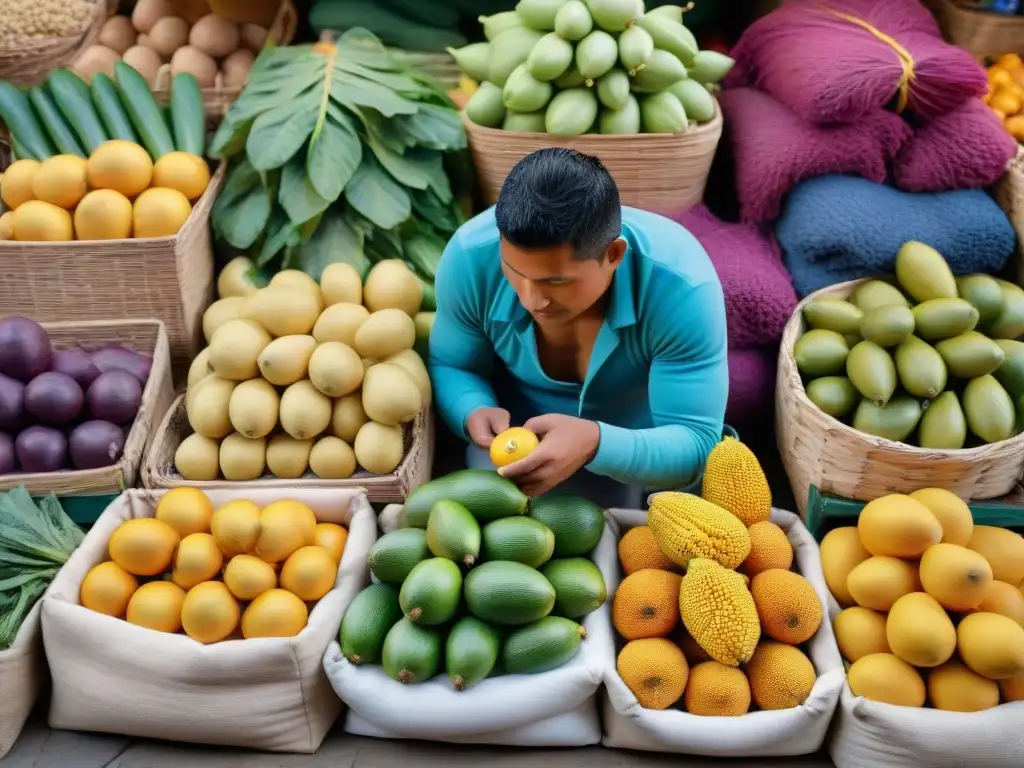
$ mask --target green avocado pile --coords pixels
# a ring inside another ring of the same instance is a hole
[[[466,115],[475,124],[514,132],[543,133],[569,137],[591,132],[605,134],[674,133],[711,120],[716,113],[712,92],[735,64],[731,58],[715,51],[699,51],[695,37],[682,23],[684,9],[670,4],[645,12],[642,0],[520,0],[515,9],[482,18],[486,41],[450,51],[465,74],[480,84],[465,106]]]
[[[514,484],[489,470],[464,470],[430,481],[411,494],[404,508],[405,527],[382,536],[369,552],[368,561],[374,582],[354,598],[339,629],[342,654],[353,664],[381,664],[387,676],[406,684],[424,682],[445,670],[456,690],[463,690],[497,674],[537,674],[562,666],[575,656],[586,633],[579,621],[605,603],[606,587],[602,574],[587,556],[596,546],[604,529],[603,511],[584,498],[550,494],[530,501]]]
[[[1024,429],[1024,343],[1018,340],[1024,333],[1024,289],[1012,283],[980,273],[954,278],[943,257],[932,247],[912,240],[904,244],[896,257],[896,283],[876,279],[859,284],[848,300],[817,298],[804,305],[803,315],[810,329],[795,343],[794,356],[810,400],[825,413],[848,422],[863,433],[931,449],[956,449],[1006,440]]]

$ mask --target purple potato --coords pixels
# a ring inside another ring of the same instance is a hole
[[[69,439],[69,448],[73,466],[80,470],[91,469],[115,464],[122,454],[125,441],[125,434],[119,426],[108,421],[92,420],[84,423],[75,428]]]
[[[15,432],[20,424],[24,408],[24,401],[25,385],[20,381],[0,373],[0,429]]]
[[[124,370],[113,370],[102,374],[91,384],[86,395],[91,413],[93,418],[118,424],[130,423],[134,418],[141,403],[142,386],[136,377]]]
[[[14,441],[9,434],[0,431],[0,476],[14,471],[16,467],[16,457],[14,445]]]
[[[60,431],[52,427],[32,426],[21,432],[15,440],[15,449],[18,462],[23,471],[31,473],[58,471],[64,466],[67,458],[67,440]]]
[[[52,356],[50,371],[62,373],[74,379],[82,389],[86,390],[92,382],[101,372],[94,364],[90,353],[77,347],[67,349],[55,350]]]
[[[48,335],[41,325],[26,317],[20,316],[14,316],[0,319],[0,372],[26,383],[49,369],[52,353],[52,348]]]
[[[91,354],[93,364],[102,373],[118,370],[126,371],[132,374],[143,385],[147,380],[150,372],[152,361],[151,357],[117,345],[112,345],[96,351]]]
[[[64,424],[74,421],[81,411],[84,400],[84,394],[80,386],[70,376],[55,372],[45,372],[33,379],[25,388],[25,410],[44,423],[55,424]]]

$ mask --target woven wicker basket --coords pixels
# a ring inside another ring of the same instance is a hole
[[[943,487],[968,500],[995,498],[1007,494],[1014,488],[1024,469],[1024,434],[993,444],[958,450],[930,450],[865,434],[826,414],[808,399],[793,356],[794,345],[806,328],[802,308],[810,301],[821,297],[847,298],[864,279],[831,286],[811,294],[798,305],[783,333],[778,362],[775,415],[778,448],[801,514],[805,513],[810,483],[816,485],[820,491],[858,500],[871,500],[890,493],[908,493],[924,487]]]
[[[269,476],[243,483],[256,489],[321,487],[344,488],[362,487],[372,502],[403,502],[411,492],[431,478],[435,436],[433,410],[427,407],[405,431],[405,456],[399,466],[390,475],[373,475],[362,470],[346,480],[323,480],[309,473],[299,479],[282,479]],[[186,415],[185,398],[182,394],[176,400],[157,429],[151,446],[144,460],[142,481],[145,487],[157,489],[190,486],[208,490],[239,486],[238,481],[187,481],[177,472],[174,465],[175,453],[182,440],[193,432]]]
[[[231,105],[239,97],[243,86],[227,86],[223,84],[222,74],[218,71],[213,87],[201,89],[207,121],[216,125],[221,121]],[[286,0],[281,5],[276,17],[268,32],[268,41],[278,45],[289,45],[294,38],[298,23],[298,15],[295,7],[290,0]],[[170,64],[164,64],[159,70],[152,90],[155,98],[162,104],[169,104],[172,73]]]
[[[622,204],[653,211],[670,211],[689,208],[701,202],[710,169],[722,131],[723,123],[721,112],[716,106],[716,114],[711,121],[688,131],[671,134],[607,135],[586,135],[570,138],[562,138],[539,133],[518,133],[483,127],[473,123],[462,113],[472,155],[486,205],[495,203],[505,178],[514,165],[524,156],[544,147],[567,147],[598,158],[605,164],[617,183]]]
[[[0,490],[7,490],[23,484],[32,493],[54,493],[58,495],[116,493],[135,485],[140,472],[144,454],[154,435],[153,427],[162,421],[174,398],[171,375],[168,338],[164,324],[157,320],[139,320],[91,321],[43,323],[56,349],[70,347],[97,348],[112,344],[119,344],[138,352],[152,356],[151,372],[143,391],[139,411],[127,435],[121,459],[115,465],[89,470],[73,470],[45,473],[0,475]]]
[[[462,73],[455,60],[450,54],[444,53],[413,51],[396,48],[388,48],[388,53],[397,60],[408,64],[422,73],[434,78],[446,89],[452,89],[457,87],[462,76]]]
[[[94,11],[89,21],[79,33],[66,37],[34,39],[19,47],[6,49],[0,48],[0,80],[8,81],[20,86],[36,85],[44,80],[49,73],[58,68],[69,65],[94,41],[106,19],[116,10],[117,0],[94,0]],[[0,15],[4,4],[0,1]]]
[[[998,204],[1006,214],[1014,229],[1018,234],[1015,252],[1011,266],[1013,270],[1015,281],[1018,285],[1024,285],[1024,147],[1018,146],[1017,153],[1004,174],[992,189],[992,193]]]
[[[166,325],[174,375],[183,377],[202,342],[201,318],[213,295],[214,268],[213,249],[209,223],[211,208],[227,172],[220,166],[180,232],[170,237],[105,241],[29,242],[0,241],[0,263],[4,267],[0,284],[0,315],[24,314],[40,322],[146,318],[157,318]]]
[[[949,42],[970,52],[979,60],[1009,52],[1024,52],[1024,17],[991,12],[965,7],[966,3],[959,3],[954,0],[928,0],[927,4],[936,16],[944,36]]]

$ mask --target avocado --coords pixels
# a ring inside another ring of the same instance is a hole
[[[438,672],[441,654],[441,637],[439,633],[431,629],[419,626],[406,618],[399,621],[390,629],[384,641],[382,656],[382,666],[388,676],[404,684],[419,683],[431,678]]]
[[[812,329],[803,334],[795,343],[793,353],[798,370],[806,376],[815,377],[841,373],[850,350],[843,336],[833,331],[822,329]]]
[[[1003,350],[992,340],[976,331],[969,331],[958,336],[938,342],[935,347],[943,359],[950,374],[959,378],[971,379],[992,373],[1001,365],[1005,357]]]
[[[864,318],[861,324],[861,334],[864,340],[870,341],[882,347],[891,347],[902,343],[910,334],[914,332],[915,322],[913,313],[906,307],[895,305],[889,305],[876,308],[864,314]]]
[[[386,534],[377,540],[367,553],[367,562],[372,573],[380,581],[401,585],[412,570],[417,564],[431,556],[427,541],[427,533],[421,528],[403,528]]]
[[[973,274],[955,278],[959,296],[970,303],[978,310],[980,323],[986,324],[997,318],[1002,311],[1004,303],[1002,290],[998,282],[990,276],[985,274]]]
[[[896,349],[894,357],[900,383],[907,392],[915,397],[931,399],[937,397],[945,388],[947,381],[947,369],[941,356],[932,346],[912,335]]]
[[[995,370],[994,375],[999,382],[1015,400],[1024,395],[1024,342],[1014,340],[998,339],[995,343],[1004,351],[1004,362]]]
[[[973,379],[967,384],[963,395],[965,416],[969,430],[987,443],[995,443],[1013,436],[1016,422],[1014,404],[1011,397],[992,375],[984,375]]]
[[[975,328],[979,319],[979,311],[967,301],[957,298],[942,298],[925,301],[912,309],[917,335],[926,341],[935,341],[956,336]]]
[[[505,670],[508,674],[536,674],[552,670],[565,664],[575,656],[586,633],[584,627],[568,619],[560,617],[547,617],[514,631],[506,638],[503,649],[502,659]]]
[[[430,626],[445,623],[453,617],[459,605],[462,585],[462,576],[458,566],[449,559],[438,557],[423,561],[415,566],[400,588],[399,601],[405,617],[419,624]]]
[[[464,588],[465,601],[470,612],[479,619],[491,624],[514,626],[526,624],[547,616],[553,609],[556,597],[554,588],[543,575],[534,569],[519,563],[507,561],[493,561],[475,567],[466,577]]]
[[[442,500],[435,503],[429,515],[426,533],[426,540],[431,553],[437,557],[446,558],[466,567],[472,567],[480,555],[481,543],[481,530],[477,521],[464,505],[448,500]]]
[[[352,601],[347,610],[341,623],[339,638],[342,653],[352,664],[363,664],[374,663],[379,660],[387,632],[403,617],[397,589],[391,585],[383,583],[374,583],[363,589]]]
[[[446,643],[446,670],[455,689],[460,691],[472,686],[484,679],[490,674],[496,665],[500,650],[501,640],[498,631],[481,621],[470,616],[466,616],[457,621],[451,630]]]
[[[827,297],[812,300],[805,305],[803,309],[804,316],[809,326],[813,329],[823,329],[842,334],[858,334],[863,314],[861,310],[849,302],[841,299]]]
[[[857,286],[851,297],[851,302],[865,313],[882,306],[897,305],[910,308],[910,302],[898,288],[890,283],[880,280],[869,280]]]
[[[855,429],[864,433],[895,441],[902,442],[912,433],[922,416],[921,402],[914,398],[903,394],[893,397],[885,407],[880,407],[866,399],[862,400],[855,413],[852,424]]]
[[[604,531],[605,519],[603,510],[588,499],[563,493],[548,493],[530,500],[529,516],[549,528],[554,534],[554,557],[565,557],[587,555],[596,547]]]
[[[906,293],[919,303],[938,298],[956,298],[958,294],[955,279],[946,261],[936,249],[920,241],[908,241],[900,248],[895,261],[895,270],[897,281]]]
[[[570,619],[579,620],[603,605],[607,596],[607,588],[602,574],[595,564],[588,558],[578,557],[554,560],[543,567],[541,572],[554,588],[556,597],[553,613]]]
[[[894,361],[887,351],[875,343],[868,341],[862,341],[851,350],[846,361],[846,372],[850,381],[863,397],[880,406],[885,406],[895,390],[897,381]]]
[[[515,561],[533,568],[538,568],[550,559],[554,550],[555,538],[550,528],[530,517],[516,517],[496,520],[486,525],[483,530],[483,551],[486,561]]]
[[[950,390],[938,395],[928,406],[920,420],[918,445],[922,448],[941,450],[955,450],[963,448],[967,433],[966,419],[956,394]]]
[[[1007,281],[995,278],[1001,289],[1004,302],[1002,310],[997,317],[985,326],[986,333],[993,338],[1014,339],[1024,336],[1024,289]]]
[[[850,412],[860,399],[860,395],[846,376],[827,376],[810,381],[807,385],[806,392],[809,399],[822,411],[835,418],[842,418]]]
[[[443,499],[460,503],[478,520],[487,521],[526,513],[528,498],[513,482],[500,476],[494,470],[469,469],[457,471],[425,483],[411,493],[405,503],[403,510],[406,526],[426,529],[433,504]]]

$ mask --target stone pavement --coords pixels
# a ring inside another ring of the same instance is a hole
[[[46,728],[43,715],[39,712],[30,722],[10,754],[0,761],[0,768],[183,768],[446,768],[473,768],[484,765],[500,768],[521,768],[525,759],[548,768],[676,768],[683,761],[688,768],[832,768],[832,763],[825,754],[795,758],[776,758],[753,760],[715,759],[612,750],[598,747],[575,749],[529,750],[479,746],[459,746],[417,742],[387,741],[350,736],[338,729],[330,735],[315,755],[280,755],[129,739],[124,737],[56,731]]]

